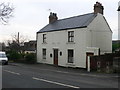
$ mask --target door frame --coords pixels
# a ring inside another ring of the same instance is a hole
[[[58,66],[58,50],[59,49],[55,48],[53,50],[53,64],[56,66]]]

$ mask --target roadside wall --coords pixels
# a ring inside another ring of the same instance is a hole
[[[116,53],[105,54],[103,55],[95,56],[91,56],[90,59],[90,70],[92,71],[105,72],[109,72],[107,73],[111,72],[114,72],[114,67],[113,62],[119,61],[120,61],[120,60],[116,60],[116,61],[113,59],[116,57],[120,57],[120,52],[116,52]]]

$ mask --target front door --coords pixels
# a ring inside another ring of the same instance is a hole
[[[58,63],[58,49],[54,49],[53,51],[54,57],[54,65],[56,65],[57,67]]]

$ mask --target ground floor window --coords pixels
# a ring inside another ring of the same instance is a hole
[[[73,63],[74,61],[74,50],[70,49],[68,51],[68,63]]]
[[[43,59],[46,59],[46,49],[42,49]]]

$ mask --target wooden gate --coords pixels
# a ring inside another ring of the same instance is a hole
[[[87,52],[86,55],[86,70],[88,67],[88,56],[93,56],[94,54],[95,53]]]

